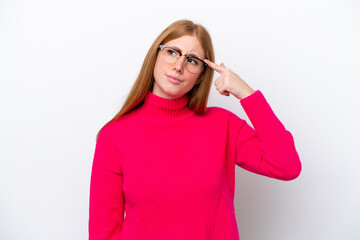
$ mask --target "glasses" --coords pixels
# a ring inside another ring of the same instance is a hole
[[[171,64],[175,63],[179,60],[181,56],[185,56],[186,57],[185,66],[188,71],[195,74],[198,73],[202,72],[207,66],[207,64],[196,56],[189,56],[181,53],[181,51],[175,48],[168,46],[160,45],[159,47],[161,50],[161,55],[165,62]]]

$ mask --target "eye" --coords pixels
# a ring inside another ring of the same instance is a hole
[[[188,58],[188,62],[193,65],[198,65],[199,63],[197,62],[199,61],[193,58]]]
[[[169,54],[167,55],[176,56],[177,54],[177,52],[171,49],[167,49],[166,52]]]

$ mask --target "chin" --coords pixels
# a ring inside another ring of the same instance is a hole
[[[163,93],[172,98],[178,98],[184,95],[186,93],[182,90],[184,89],[176,89],[176,87],[169,87],[171,88],[166,88],[164,92],[163,90]]]

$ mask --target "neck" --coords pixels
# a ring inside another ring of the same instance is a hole
[[[148,91],[144,99],[144,103],[142,107],[145,112],[146,112],[147,116],[145,117],[150,118],[162,119],[164,120],[177,118],[182,116],[192,111],[187,107],[188,101],[188,96],[189,95],[185,94],[181,97],[176,99],[169,99],[158,96],[154,94],[150,91]]]

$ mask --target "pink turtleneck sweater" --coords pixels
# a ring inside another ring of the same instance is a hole
[[[272,110],[261,92],[257,89],[253,94],[240,101],[254,128],[247,124],[247,122],[228,110],[218,107],[208,107],[206,115],[197,115],[187,107],[188,99],[187,95],[177,99],[166,99],[158,96],[149,91],[145,97],[143,105],[108,125],[100,132],[96,145],[91,174],[89,218],[89,240],[238,240],[239,236],[234,208],[235,176],[235,165],[254,173],[282,180],[293,180],[301,173],[301,163],[291,133],[287,131]]]

